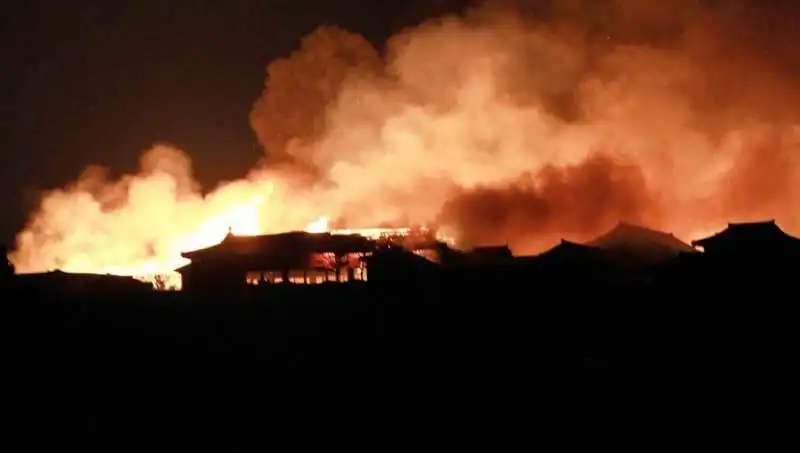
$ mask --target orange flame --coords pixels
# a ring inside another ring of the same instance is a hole
[[[682,0],[680,9],[655,7],[656,2],[614,2],[598,24],[595,8],[520,18],[517,11],[481,11],[465,20],[453,17],[404,30],[379,51],[363,36],[324,26],[305,39],[296,53],[270,64],[264,91],[251,110],[250,125],[270,157],[249,175],[204,194],[193,179],[189,157],[174,148],[159,145],[143,154],[140,172],[110,182],[94,168],[69,187],[46,194],[17,239],[17,248],[9,257],[19,272],[63,271],[113,273],[148,279],[186,264],[180,252],[215,245],[229,232],[242,235],[265,234],[302,229],[315,232],[330,231],[329,219],[343,219],[347,225],[435,225],[445,227],[465,246],[507,243],[515,253],[536,253],[563,238],[585,240],[624,218],[686,237],[701,236],[723,221],[761,220],[774,217],[789,230],[800,229],[800,99],[792,47],[764,47],[754,34],[765,28],[760,18],[701,2]],[[397,230],[378,228],[332,232],[381,236]],[[609,39],[592,39],[601,28]]]
[[[329,231],[329,220],[327,216],[321,216],[316,220],[312,222],[306,227],[305,231],[311,233],[323,233]]]

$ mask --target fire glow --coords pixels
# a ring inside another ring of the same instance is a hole
[[[408,227],[398,228],[329,229],[329,220],[327,216],[322,216],[308,224],[304,231],[308,233],[328,233],[336,235],[358,235],[375,240],[390,237],[406,237],[417,230],[423,234],[431,234],[430,229],[426,227],[420,227],[416,229]],[[111,268],[108,273],[118,275],[132,275],[143,281],[152,283],[158,289],[177,290],[181,288],[181,275],[173,271],[166,272],[155,268],[147,269],[119,269]],[[237,206],[227,219],[232,220],[228,229],[228,234],[239,236],[252,236],[260,234],[258,224],[258,214],[254,204]],[[437,240],[452,245],[453,239],[442,235],[432,235]],[[188,264],[189,260],[180,257],[175,268]],[[221,225],[224,219],[219,219],[215,224]],[[202,240],[194,243],[206,243],[210,241]],[[205,246],[191,248],[191,250],[207,247]],[[218,241],[206,246],[214,245]],[[214,237],[219,235],[214,233]]]
[[[800,229],[800,88],[777,48],[765,53],[754,38],[750,15],[689,0],[675,0],[667,8],[654,1],[628,2],[597,0],[590,9],[553,10],[551,15],[532,17],[490,4],[464,17],[446,17],[410,28],[389,39],[383,53],[361,36],[335,27],[321,27],[303,40],[295,54],[268,64],[265,87],[250,113],[250,125],[267,155],[248,175],[205,192],[197,184],[188,154],[174,147],[159,144],[143,153],[139,171],[114,181],[92,166],[74,183],[46,194],[17,239],[16,249],[9,257],[18,272],[66,271],[122,274],[150,280],[186,264],[180,253],[212,246],[229,234],[256,235],[300,230],[376,236],[403,233],[412,229],[346,229],[366,225],[425,225],[462,247],[508,244],[517,255],[542,251],[564,238],[581,242],[623,220],[670,232],[688,241],[732,222],[775,218],[790,231]],[[599,4],[608,10],[596,15]]]

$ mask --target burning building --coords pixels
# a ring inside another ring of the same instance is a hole
[[[189,291],[200,291],[241,288],[247,285],[255,286],[281,284],[310,285],[329,283],[365,282],[370,278],[370,270],[378,257],[404,255],[403,263],[424,266],[433,265],[438,259],[440,248],[445,245],[419,231],[410,229],[371,229],[367,230],[346,230],[330,232],[294,232],[256,236],[239,236],[229,233],[219,244],[206,248],[183,253],[183,257],[192,261],[177,270],[181,276],[183,289]],[[382,272],[391,272],[391,268],[379,262],[376,267]],[[388,249],[394,250],[391,254],[379,253]]]
[[[185,264],[180,252],[212,245],[222,240],[229,224],[237,234],[262,234],[301,229],[309,220],[324,214],[351,226],[387,223],[439,224],[468,247],[506,242],[516,254],[543,252],[565,232],[582,240],[598,233],[613,220],[626,217],[691,238],[731,216],[748,221],[774,211],[788,231],[799,230],[800,174],[800,87],[797,83],[794,14],[776,14],[776,1],[706,2],[679,0],[680,7],[655,5],[667,2],[600,1],[592,2],[538,2],[536,12],[492,1],[460,17],[445,17],[404,29],[384,43],[373,43],[357,33],[324,25],[301,40],[294,52],[267,65],[262,93],[250,107],[249,123],[264,154],[245,175],[210,188],[200,186],[188,151],[160,143],[143,153],[138,170],[118,177],[91,165],[71,184],[46,192],[19,236],[10,259],[18,273],[62,271],[145,276],[167,272]],[[673,251],[662,248],[641,258],[671,256]],[[217,165],[217,155],[205,165]]]

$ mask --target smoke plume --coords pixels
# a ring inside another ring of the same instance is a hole
[[[523,252],[534,252],[552,245],[552,238],[561,235],[586,239],[585,232],[596,232],[620,220],[639,222],[645,221],[649,204],[643,179],[637,168],[616,163],[602,155],[595,155],[581,163],[561,168],[545,167],[535,175],[524,175],[506,184],[489,187],[480,187],[458,194],[445,203],[440,220],[443,224],[459,225],[459,243],[465,246],[508,244],[512,249]],[[537,231],[537,235],[528,234],[533,228]]]
[[[543,249],[564,236],[577,240],[597,233],[623,219],[667,230],[687,238],[732,221],[775,218],[789,230],[800,230],[797,150],[800,142],[797,77],[800,58],[789,43],[797,42],[791,3],[749,1],[561,0],[487,2],[463,15],[440,17],[396,34],[380,49],[355,33],[324,26],[303,40],[296,53],[268,64],[264,90],[252,109],[250,124],[267,154],[250,176],[202,197],[192,180],[187,156],[160,148],[145,155],[141,174],[105,182],[94,170],[73,186],[48,194],[20,238],[14,264],[29,271],[67,264],[74,268],[150,263],[161,267],[174,265],[178,249],[213,242],[245,211],[256,217],[257,233],[296,229],[324,214],[342,226],[357,227],[397,223],[437,224],[460,237],[464,245],[510,243],[517,253]]]

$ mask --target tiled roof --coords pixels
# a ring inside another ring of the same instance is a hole
[[[337,252],[341,253],[370,251],[375,247],[374,242],[362,236],[356,235],[334,235],[327,233],[290,232],[281,234],[254,236],[239,236],[229,235],[220,243],[212,247],[183,253],[184,257],[191,259],[197,257],[217,254],[232,255],[257,255],[277,253],[282,254],[287,253],[308,254],[318,252]]]
[[[777,224],[775,220],[741,223],[729,223],[726,229],[708,237],[692,241],[692,246],[704,246],[716,242],[741,243],[762,243],[766,245],[770,243],[781,242],[800,242],[800,239],[790,235],[783,231]]]
[[[693,251],[692,247],[677,238],[673,234],[623,222],[620,222],[616,227],[604,234],[588,242],[587,245],[589,245],[608,250],[613,250],[625,248],[632,249],[638,249],[644,252],[649,250],[656,251],[668,251],[676,254],[682,252],[689,252]]]

